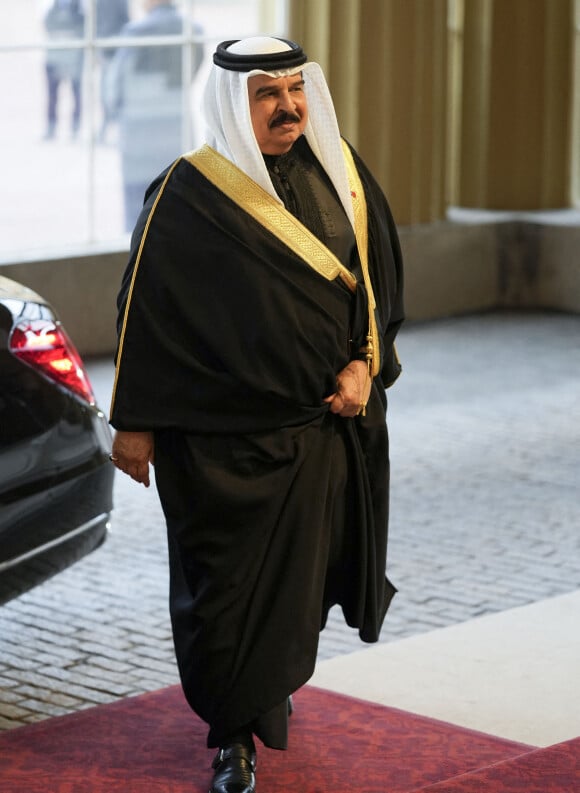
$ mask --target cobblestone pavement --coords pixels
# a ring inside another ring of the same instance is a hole
[[[580,587],[580,317],[558,314],[511,314],[483,315],[407,325],[397,345],[406,371],[389,394],[392,472],[392,508],[389,556],[391,577],[400,590],[386,620],[381,639],[386,642],[571,591]],[[0,608],[0,727],[5,729],[177,683],[167,612],[167,572],[163,522],[156,494],[119,475],[116,480],[113,531],[103,547],[51,581]],[[362,648],[355,631],[345,627],[340,614],[333,612],[321,639],[319,658],[323,659]],[[92,361],[89,368],[102,407],[108,406],[112,375],[110,362]]]

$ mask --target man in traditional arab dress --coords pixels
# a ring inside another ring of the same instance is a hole
[[[175,161],[151,186],[133,235],[130,259],[119,296],[117,368],[110,420],[116,431],[111,460],[139,483],[149,484],[149,464],[155,462],[155,480],[167,523],[170,567],[170,608],[176,654],[184,693],[193,710],[208,724],[208,747],[217,747],[210,793],[254,793],[256,782],[256,738],[271,748],[286,749],[290,697],[313,674],[319,635],[332,605],[340,604],[346,621],[367,643],[376,641],[394,589],[386,576],[389,471],[385,389],[401,372],[393,341],[403,319],[401,257],[395,228],[385,197],[355,151],[340,136],[332,102],[320,67],[293,42],[266,36],[219,44],[204,96],[207,144]]]

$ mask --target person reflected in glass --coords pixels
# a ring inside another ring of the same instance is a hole
[[[183,106],[182,89],[182,67],[183,47],[180,42],[174,45],[152,45],[122,47],[118,49],[107,72],[105,84],[105,99],[109,113],[117,115],[119,125],[119,142],[124,190],[125,229],[131,231],[141,210],[146,190],[155,175],[183,151],[182,133]],[[183,19],[174,3],[167,0],[144,0],[145,16],[139,20],[130,22],[122,28],[120,35],[133,37],[182,35]],[[199,67],[203,54],[201,45],[196,45],[193,57],[194,75]]]
[[[80,128],[82,105],[83,48],[50,48],[46,50],[45,65],[47,92],[47,115],[44,139],[49,140],[55,138],[58,119],[57,116],[60,87],[63,82],[70,82],[72,96],[71,137],[76,137]],[[44,17],[43,23],[48,40],[52,43],[64,40],[81,39],[84,34],[85,16],[81,0],[53,0]]]
[[[128,0],[96,0],[95,12],[96,16],[96,34],[98,39],[105,39],[118,35],[121,30],[129,21],[129,5]],[[101,108],[102,116],[100,129],[98,135],[99,142],[105,143],[109,126],[114,121],[115,115],[110,109],[105,99],[105,89],[106,75],[116,51],[114,47],[99,48],[99,57],[101,73]]]

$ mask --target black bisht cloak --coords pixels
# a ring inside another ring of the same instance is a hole
[[[171,611],[177,658],[185,694],[192,708],[211,726],[210,735],[226,735],[275,708],[309,679],[314,669],[319,632],[332,605],[340,602],[347,622],[368,642],[376,642],[389,603],[395,591],[385,575],[388,515],[388,445],[385,389],[401,371],[392,342],[403,319],[401,257],[394,223],[382,191],[353,151],[368,206],[369,267],[374,290],[382,366],[371,393],[365,416],[346,419],[331,414],[322,399],[336,390],[336,375],[351,360],[353,331],[353,296],[340,279],[327,281],[272,233],[243,211],[243,206],[228,198],[183,157],[153,185],[133,237],[131,254],[119,298],[119,346],[110,424],[122,431],[154,430],[156,479],[168,527],[171,577]]]

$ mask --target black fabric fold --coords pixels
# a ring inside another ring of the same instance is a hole
[[[380,189],[357,157],[369,209],[370,268],[376,297],[383,371],[374,381],[365,416],[345,419],[330,413],[322,399],[336,390],[336,376],[353,357],[352,334],[362,334],[363,310],[340,280],[326,280],[184,160],[178,161],[162,189],[165,173],[153,184],[134,236],[130,258],[119,297],[119,344],[111,424],[121,430],[154,430],[156,481],[167,523],[170,560],[170,601],[176,653],[184,691],[192,708],[210,725],[210,737],[232,734],[278,708],[313,673],[320,631],[333,604],[341,605],[346,620],[366,642],[376,641],[395,587],[386,578],[389,467],[385,385],[400,373],[392,343],[403,317],[401,261],[394,224]],[[266,728],[261,740],[276,742]]]

